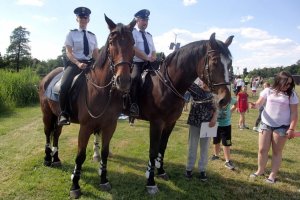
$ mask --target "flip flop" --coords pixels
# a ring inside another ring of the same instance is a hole
[[[264,174],[259,175],[254,173],[252,173],[252,175],[251,173],[249,177],[252,178],[256,178],[260,176],[264,176]]]
[[[264,181],[267,183],[271,184],[275,184],[276,183],[276,179],[272,180],[274,179],[270,179],[268,178]]]

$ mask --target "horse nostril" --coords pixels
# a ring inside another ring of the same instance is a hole
[[[219,106],[222,107],[225,105],[225,99],[221,99],[219,102]]]

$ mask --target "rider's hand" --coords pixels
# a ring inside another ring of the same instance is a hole
[[[77,66],[81,69],[85,69],[87,66],[87,64],[83,63],[79,63]]]

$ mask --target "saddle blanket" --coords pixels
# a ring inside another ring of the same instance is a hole
[[[54,101],[58,102],[59,100],[60,84],[61,86],[60,82],[62,81],[60,81],[63,74],[63,71],[61,72],[54,77],[48,86],[45,92],[45,96],[50,99]]]

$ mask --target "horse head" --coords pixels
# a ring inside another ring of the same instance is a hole
[[[199,76],[209,87],[212,92],[216,94],[217,102],[220,108],[230,103],[231,97],[230,89],[229,70],[232,65],[232,61],[231,54],[228,48],[232,41],[234,36],[230,36],[225,43],[215,39],[215,32],[210,37],[206,46],[206,53],[204,61],[205,62],[204,66],[204,72]]]
[[[114,74],[115,80],[114,84],[118,90],[127,92],[130,88],[131,79],[130,74],[131,67],[134,54],[134,40],[132,35],[132,31],[137,21],[133,20],[127,25],[124,25],[120,23],[116,24],[110,19],[105,15],[105,20],[107,24],[110,31],[107,41],[107,55],[110,62],[110,66]]]

